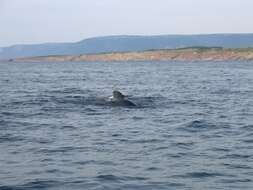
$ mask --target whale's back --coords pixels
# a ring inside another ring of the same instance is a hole
[[[111,103],[113,106],[117,106],[130,107],[137,107],[135,106],[137,105],[132,102],[128,100],[123,100],[121,101],[111,101]]]

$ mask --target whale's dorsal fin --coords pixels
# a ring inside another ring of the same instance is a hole
[[[117,106],[130,107],[136,106],[136,104],[127,99],[125,95],[123,95],[120,91],[116,90],[114,90],[112,94],[114,95],[108,98],[110,99],[108,99],[110,104],[113,106]]]
[[[120,91],[114,90],[113,93],[113,98],[116,100],[124,100],[125,96],[126,95],[123,95]]]

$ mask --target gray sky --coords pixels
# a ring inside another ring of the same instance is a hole
[[[253,17],[253,0],[0,0],[0,47],[15,44],[22,44],[52,42],[67,42],[78,41],[90,37],[110,35],[119,35],[123,34],[132,35],[182,34],[219,33],[253,33],[253,27],[252,21]]]

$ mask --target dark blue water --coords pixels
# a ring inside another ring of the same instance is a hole
[[[0,63],[0,190],[42,189],[56,190],[69,189],[78,190],[89,189],[139,189],[143,190],[154,189],[253,189],[253,62],[206,63],[170,62],[139,62],[135,63]],[[111,95],[113,89],[117,89],[128,95],[129,99],[138,105],[136,108],[116,107],[100,103],[102,99]]]

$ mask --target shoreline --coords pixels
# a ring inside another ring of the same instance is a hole
[[[136,52],[116,52],[106,53],[92,54],[70,55],[58,55],[40,56],[19,58],[9,59],[8,62],[82,62],[80,61],[87,62],[116,62],[139,61],[253,61],[253,48],[237,48],[231,49],[215,47],[211,48],[203,47],[194,47],[192,48],[171,49],[157,50],[151,50]]]

